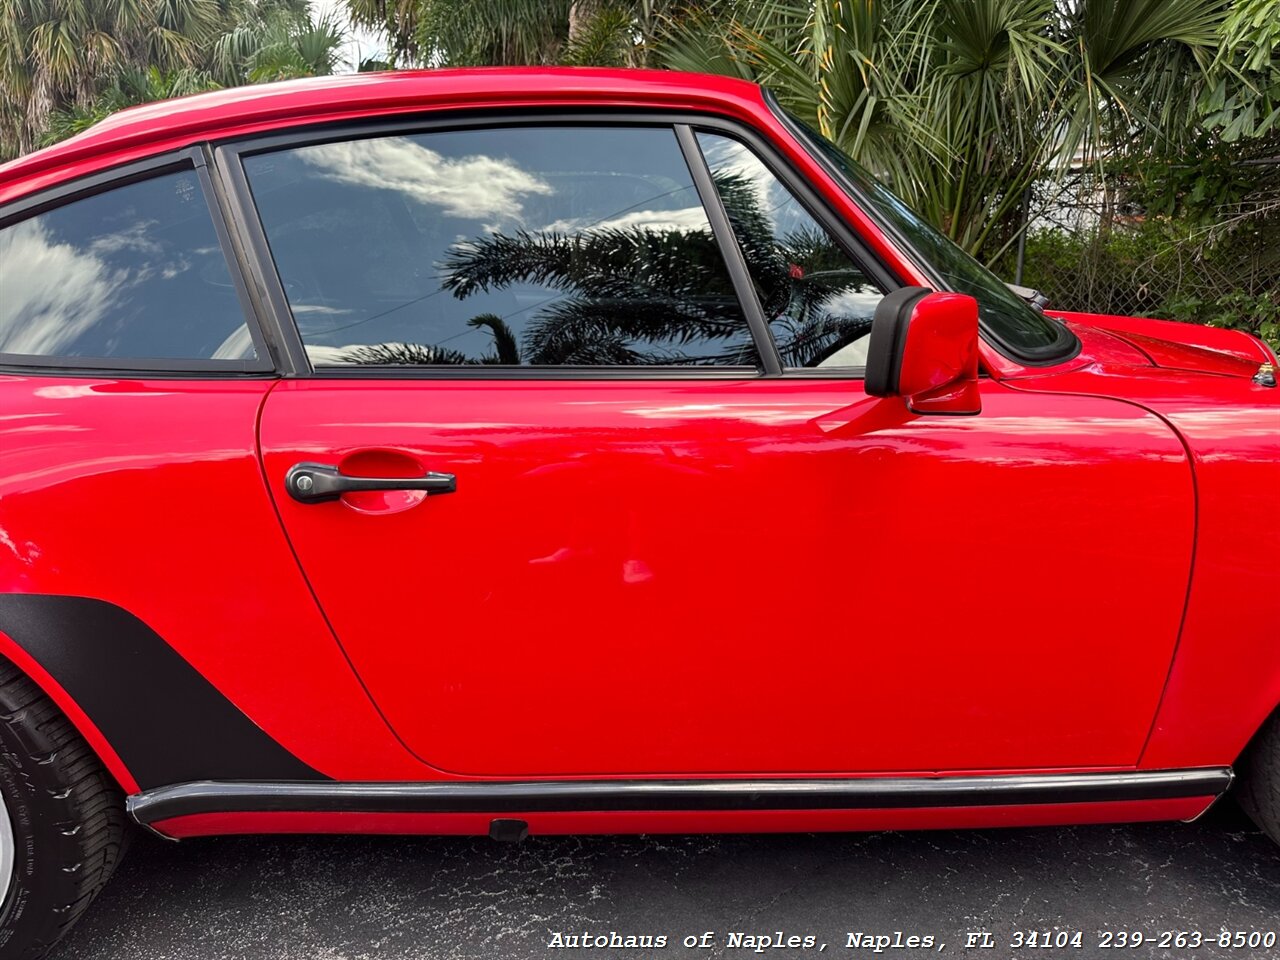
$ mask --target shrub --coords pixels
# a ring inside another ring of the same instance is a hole
[[[1065,310],[1155,317],[1243,330],[1266,339],[1274,349],[1280,349],[1280,280],[1252,235],[1210,246],[1176,240],[1177,227],[1168,221],[1153,220],[1080,234],[1056,230],[1034,233],[1027,241],[1023,283],[1045,292],[1054,307]],[[1006,278],[1013,275],[1011,258],[1006,258],[998,268]]]

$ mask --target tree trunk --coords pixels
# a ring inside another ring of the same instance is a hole
[[[581,40],[593,21],[604,8],[606,0],[573,0],[569,12],[569,43],[573,44]]]

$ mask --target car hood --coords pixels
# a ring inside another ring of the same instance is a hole
[[[1055,314],[1073,327],[1107,334],[1127,345],[1153,366],[1168,369],[1234,377],[1251,378],[1256,375],[1261,364],[1274,361],[1268,350],[1261,341],[1241,331],[1205,327],[1193,324],[1150,319],[1078,314]]]

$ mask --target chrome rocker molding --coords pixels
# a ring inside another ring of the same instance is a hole
[[[128,797],[128,812],[142,826],[193,814],[265,812],[452,813],[506,813],[614,811],[846,810],[1000,806],[1127,801],[1219,796],[1231,785],[1233,774],[1229,767],[1111,773],[842,779],[497,781],[453,781],[422,783],[235,782],[199,781],[148,790]]]

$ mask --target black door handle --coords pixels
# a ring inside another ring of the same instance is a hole
[[[317,503],[338,500],[344,493],[364,491],[420,490],[432,495],[456,492],[456,477],[452,474],[429,472],[419,477],[387,478],[347,476],[341,474],[336,466],[302,461],[290,468],[285,479],[286,489],[295,500],[304,503]]]

